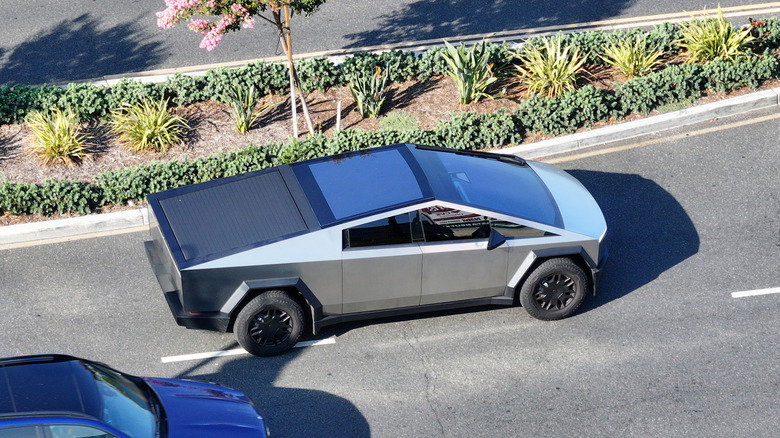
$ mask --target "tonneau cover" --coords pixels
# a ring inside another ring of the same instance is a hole
[[[185,262],[201,259],[208,259],[240,249],[258,245],[308,231],[307,225],[281,173],[280,168],[266,170],[189,186],[149,195],[148,200],[172,251],[179,250]]]

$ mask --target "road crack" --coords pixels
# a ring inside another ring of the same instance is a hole
[[[436,407],[434,401],[434,395],[436,388],[436,379],[437,375],[431,363],[429,358],[421,347],[416,337],[410,333],[411,329],[408,325],[403,330],[403,339],[418,356],[425,372],[424,377],[426,382],[425,395],[425,400],[437,423],[440,436],[446,436],[446,432],[444,424]]]

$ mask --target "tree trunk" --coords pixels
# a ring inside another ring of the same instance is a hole
[[[284,51],[287,56],[288,66],[290,73],[290,90],[293,115],[293,132],[295,137],[298,138],[297,114],[295,89],[297,88],[300,94],[299,98],[303,110],[305,123],[310,134],[314,134],[313,125],[309,113],[304,93],[295,69],[292,54],[290,24],[291,13],[288,5],[284,5],[285,18],[282,22],[281,10],[272,11],[278,30],[281,44]]]
[[[297,86],[300,93],[300,98],[301,104],[304,114],[304,118],[310,135],[314,134],[313,124],[309,113],[304,91],[302,87],[301,82],[294,68],[292,57],[291,26],[290,28],[291,11],[289,7],[286,3],[284,7],[285,11],[285,22],[288,52],[287,53],[289,65],[293,76],[294,81]]]

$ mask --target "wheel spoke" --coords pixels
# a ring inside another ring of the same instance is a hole
[[[277,308],[268,308],[256,314],[249,331],[250,336],[259,344],[264,346],[271,345],[277,345],[285,341],[290,336],[292,329],[291,316],[282,310]]]
[[[534,295],[534,299],[541,310],[560,310],[566,307],[573,300],[576,295],[576,283],[574,279],[564,274],[556,273],[545,278],[540,281]]]

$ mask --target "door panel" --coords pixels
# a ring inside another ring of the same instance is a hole
[[[422,252],[417,244],[409,244],[367,249],[354,248],[346,249],[342,252],[343,268],[343,312],[348,313],[414,306],[420,305],[422,269]]]
[[[423,254],[422,293],[421,304],[428,304],[504,295],[506,284],[508,256],[509,252],[506,245],[487,251],[487,238],[476,241],[445,242],[421,244]]]

